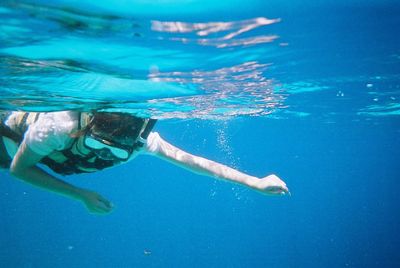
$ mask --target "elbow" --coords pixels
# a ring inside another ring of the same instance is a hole
[[[9,169],[9,173],[13,176],[19,178],[20,178],[23,173],[23,170],[22,170],[15,165],[14,162],[12,162]]]
[[[15,177],[18,177],[19,173],[19,172],[16,168],[11,165],[9,169],[10,176],[11,175]]]

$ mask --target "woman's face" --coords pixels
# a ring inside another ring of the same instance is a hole
[[[133,137],[129,135],[122,135],[117,136],[111,133],[113,132],[109,131],[103,131],[105,130],[99,131],[93,130],[92,133],[97,136],[100,137],[105,140],[110,142],[110,144],[115,143],[116,143],[128,146],[132,146],[135,141],[134,137]]]
[[[137,136],[138,136],[144,121],[143,119],[128,114],[110,113],[99,113],[101,114],[96,114],[93,121],[93,125],[90,130],[93,134],[106,140],[112,142],[118,143],[123,145],[132,146],[134,143]]]

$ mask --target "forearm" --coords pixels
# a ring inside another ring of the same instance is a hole
[[[78,188],[49,174],[43,170],[38,167],[34,166],[21,171],[14,170],[10,170],[12,175],[30,184],[45,190],[52,192],[77,200],[81,200],[81,193],[82,189]]]
[[[55,177],[41,169],[37,165],[44,156],[36,153],[29,148],[24,141],[23,141],[19,147],[17,152],[14,157],[10,167],[10,173],[14,176],[26,182],[38,187],[82,202],[91,213],[102,214],[110,212],[112,209],[112,204],[106,199],[97,193],[92,191],[76,187]]]
[[[220,179],[240,184],[251,187],[257,184],[258,178],[248,175],[237,170],[216,162],[208,159],[190,154],[172,145],[160,138],[159,138],[157,142],[157,149],[151,153],[158,157],[168,161],[176,165],[198,174]]]
[[[167,156],[163,155],[158,155],[159,157],[171,162],[194,173],[201,175],[207,176],[232,182],[241,184],[247,186],[252,186],[258,178],[249,175],[227,166],[214,161],[210,160],[181,151],[180,150],[179,154],[178,158],[170,157],[171,155]],[[180,156],[184,156],[181,159]]]

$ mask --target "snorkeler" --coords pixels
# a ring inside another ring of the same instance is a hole
[[[60,194],[82,202],[91,213],[109,213],[112,209],[112,205],[106,198],[95,192],[77,187],[55,177],[38,166],[42,164],[48,167],[58,174],[65,175],[94,172],[115,166],[128,161],[143,153],[156,156],[195,173],[240,184],[265,194],[278,195],[289,193],[285,183],[275,175],[270,175],[263,178],[259,178],[248,175],[229,167],[201,157],[193,155],[181,150],[162,139],[158,133],[151,131],[156,121],[152,119],[145,119],[122,113],[88,112],[65,111],[61,112],[38,113],[18,112],[0,112],[0,166],[9,170],[12,175],[24,181],[46,190]]]

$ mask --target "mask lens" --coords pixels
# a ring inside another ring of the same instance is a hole
[[[122,159],[128,159],[129,155],[129,152],[125,150],[119,148],[113,147],[108,147],[112,154],[116,156],[117,158]]]
[[[124,160],[128,159],[130,154],[129,151],[121,148],[115,147],[105,144],[98,140],[90,136],[87,136],[84,141],[84,145],[89,148],[94,150],[94,151],[99,157],[104,159],[105,158],[109,159],[110,158],[109,153],[111,152],[115,157],[116,158]],[[106,156],[107,154],[107,157],[103,157],[101,156]],[[99,152],[99,151],[103,151],[104,152]]]
[[[106,147],[107,147],[107,145],[89,136],[85,138],[85,146],[86,146],[93,149],[102,149]]]

